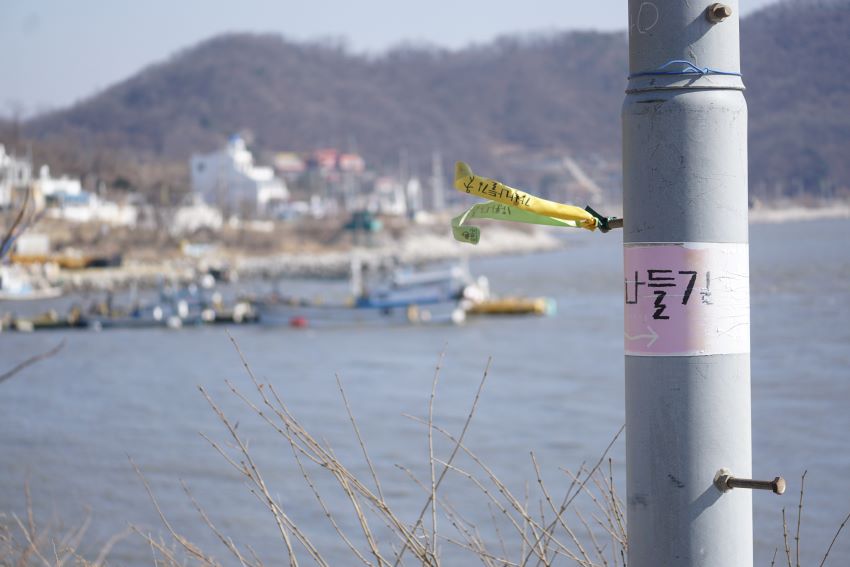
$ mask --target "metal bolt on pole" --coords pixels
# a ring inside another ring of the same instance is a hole
[[[716,471],[725,467],[745,477],[751,476],[751,445],[747,161],[747,111],[740,74],[738,8],[736,0],[721,4],[675,0],[629,0],[630,77],[623,112],[625,360],[628,540],[630,567],[749,567],[753,566],[752,493],[748,490],[718,490],[714,483]]]
[[[781,477],[776,477],[772,480],[763,480],[745,479],[734,477],[729,469],[723,468],[716,473],[714,481],[715,486],[722,492],[726,492],[734,488],[744,488],[758,490],[769,490],[778,495],[784,494],[786,487],[786,481]]]

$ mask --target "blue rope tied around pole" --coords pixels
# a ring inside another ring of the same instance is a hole
[[[637,73],[629,75],[628,79],[644,76],[669,75],[697,75],[701,76],[708,75],[742,76],[740,72],[730,72],[717,70],[707,67],[701,68],[686,60],[671,60],[654,70]],[[672,65],[682,65],[686,68],[679,70],[665,70]]]

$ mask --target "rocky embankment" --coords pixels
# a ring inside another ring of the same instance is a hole
[[[163,281],[191,281],[211,269],[226,269],[236,273],[241,278],[346,278],[350,273],[352,263],[355,259],[365,266],[377,266],[390,262],[415,265],[472,256],[527,253],[558,249],[562,244],[550,230],[515,230],[498,226],[488,226],[480,244],[474,246],[454,241],[450,234],[439,234],[429,230],[412,228],[395,240],[385,240],[373,246],[330,247],[320,251],[273,253],[254,254],[249,250],[219,249],[212,247],[205,253],[193,256],[176,256],[155,260],[126,260],[121,267],[80,270],[54,270],[48,279],[55,285],[60,285],[67,291],[113,289],[120,289],[135,285],[142,287],[154,286]]]

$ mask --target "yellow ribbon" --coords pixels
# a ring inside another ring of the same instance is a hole
[[[587,211],[582,208],[543,199],[503,184],[495,180],[475,175],[466,163],[458,161],[455,167],[455,173],[454,186],[456,190],[532,213],[563,220],[578,222],[580,227],[593,231],[597,228],[597,219]]]

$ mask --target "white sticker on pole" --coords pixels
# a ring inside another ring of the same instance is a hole
[[[625,323],[625,354],[640,356],[693,356],[750,352],[749,289],[748,245],[731,243],[626,243],[624,249]]]

